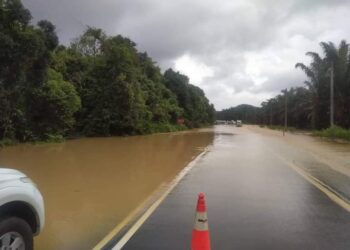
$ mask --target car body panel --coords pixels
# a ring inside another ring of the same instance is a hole
[[[11,169],[5,168],[0,168],[0,207],[10,202],[24,202],[31,207],[36,217],[38,227],[36,233],[36,234],[40,233],[43,229],[45,220],[45,216],[44,203],[43,198],[40,192],[36,186],[26,175],[19,171]]]

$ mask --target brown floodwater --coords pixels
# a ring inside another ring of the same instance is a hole
[[[9,147],[0,150],[0,166],[12,168],[20,170],[27,174],[38,186],[44,196],[46,211],[46,222],[44,230],[35,240],[36,249],[91,249],[112,229],[151,195],[158,188],[163,184],[171,180],[194,158],[207,146],[212,143],[215,134],[210,130],[198,130],[187,132],[127,137],[99,138],[91,138],[72,140],[58,144],[27,145],[27,144]]]

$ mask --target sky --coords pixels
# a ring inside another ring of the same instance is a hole
[[[305,75],[293,66],[298,62],[310,63],[305,53],[311,51],[322,53],[319,46],[320,41],[332,41],[337,44],[343,39],[350,40],[350,0],[175,0],[22,0],[23,4],[30,10],[35,22],[42,19],[50,20],[56,27],[60,42],[67,45],[84,31],[88,26],[102,28],[109,35],[121,34],[133,40],[141,52],[146,51],[163,71],[170,67],[188,76],[191,83],[203,89],[207,97],[215,105],[216,111],[245,103],[260,106],[261,102],[278,94],[283,89],[295,86],[303,86]]]

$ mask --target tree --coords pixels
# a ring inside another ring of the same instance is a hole
[[[296,67],[302,69],[306,74],[309,80],[305,82],[311,94],[311,98],[312,122],[312,128],[323,128],[328,127],[329,123],[330,89],[329,85],[330,79],[330,75],[329,73],[330,67],[334,67],[334,71],[335,79],[334,83],[335,89],[335,100],[336,112],[335,119],[337,124],[346,127],[350,127],[350,118],[348,118],[348,114],[350,114],[350,109],[348,104],[350,91],[349,90],[350,73],[349,68],[349,46],[344,40],[340,42],[338,49],[332,42],[321,42],[320,44],[323,50],[325,57],[323,58],[315,52],[308,52],[307,55],[312,57],[312,61],[309,67],[297,62]]]
[[[350,94],[349,81],[350,83],[349,58],[349,44],[344,40],[342,40],[337,48],[332,42],[325,43],[325,42],[320,43],[321,46],[325,55],[325,60],[328,67],[333,67],[334,71],[334,89],[335,111],[335,122],[339,125],[345,127],[350,127],[350,116],[349,118],[350,111],[349,102]]]
[[[64,81],[61,74],[52,69],[48,69],[48,77],[46,82],[42,86],[32,89],[29,107],[30,119],[30,128],[35,139],[45,139],[52,135],[59,135],[63,136],[73,127],[75,122],[74,117],[74,113],[80,109],[81,105],[80,97],[78,95],[74,87],[71,83]]]
[[[37,25],[41,30],[43,33],[45,41],[45,44],[48,50],[53,50],[57,47],[59,43],[58,38],[55,31],[55,26],[50,22],[46,20],[40,20]]]
[[[225,120],[229,121],[234,120],[241,120],[245,123],[254,124],[260,123],[261,121],[260,117],[260,112],[261,112],[260,108],[250,105],[244,104],[242,104],[235,107],[231,107],[231,108],[216,112],[216,118],[219,120]]]
[[[84,34],[78,38],[72,43],[71,47],[75,50],[81,53],[82,55],[87,56],[95,57],[101,53],[101,47],[106,38],[106,34],[100,29],[95,28],[91,27],[87,27],[89,28],[84,32]]]
[[[1,8],[0,43],[1,48],[0,57],[0,89],[1,101],[0,112],[1,116],[0,123],[0,139],[7,138],[23,140],[27,138],[28,132],[27,126],[29,122],[28,106],[31,89],[42,85],[46,78],[47,70],[50,57],[50,50],[45,46],[46,38],[42,30],[29,25],[31,18],[30,12],[24,8],[20,1],[16,0],[8,0],[2,2]]]
[[[179,105],[184,111],[184,115],[186,123],[189,127],[198,127],[207,124],[213,123],[214,119],[214,113],[213,106],[209,102],[204,93],[200,88],[189,83],[188,77],[172,70],[173,69],[168,69],[164,74],[165,81],[165,85],[176,95]]]
[[[59,44],[55,26],[47,20],[38,21],[37,26],[30,25],[31,17],[30,12],[24,8],[19,0],[1,0],[0,5],[0,92],[0,139],[12,139],[22,141],[49,139],[53,136],[61,137],[74,134],[78,135],[99,136],[138,134],[179,129],[177,119],[187,115],[189,126],[199,126],[213,122],[214,107],[210,105],[202,90],[188,83],[187,77],[177,73],[176,77],[187,79],[184,85],[186,94],[185,100],[166,86],[168,81],[154,61],[145,53],[139,53],[133,41],[120,35],[108,36],[100,29],[90,27],[68,47]]]
[[[350,125],[350,79],[349,46],[345,40],[342,40],[337,48],[332,42],[321,42],[320,45],[322,47],[324,56],[323,57],[314,52],[307,52],[306,55],[312,58],[311,64],[307,66],[302,63],[298,63],[294,66],[303,70],[308,78],[305,82],[306,88],[302,87],[292,88],[288,90],[288,109],[289,125],[301,128],[323,129],[329,126],[330,102],[330,70],[332,67],[334,71],[335,111],[335,123],[349,129]],[[276,125],[281,125],[281,117],[280,109],[282,100],[280,95],[277,96],[267,101],[262,103],[262,120],[265,124]]]
[[[294,66],[297,68],[301,68],[305,73],[310,80],[304,82],[311,94],[311,99],[309,103],[311,112],[311,126],[313,129],[317,128],[321,128],[326,126],[325,119],[325,114],[327,109],[325,103],[327,103],[326,98],[327,97],[326,90],[328,89],[326,84],[327,80],[326,71],[327,73],[328,67],[327,62],[323,59],[315,52],[307,52],[306,55],[310,56],[313,60],[309,67],[302,63],[298,63]]]

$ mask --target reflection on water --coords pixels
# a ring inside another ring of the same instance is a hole
[[[43,233],[35,239],[36,249],[90,249],[100,240],[117,224],[142,202],[163,183],[170,180],[205,147],[213,141],[213,133],[207,130],[200,131],[190,132],[129,137],[107,138],[93,138],[74,140],[62,144],[28,145],[22,145],[6,148],[0,151],[0,165],[21,170],[32,178],[38,185],[44,197],[46,208],[46,225]]]

